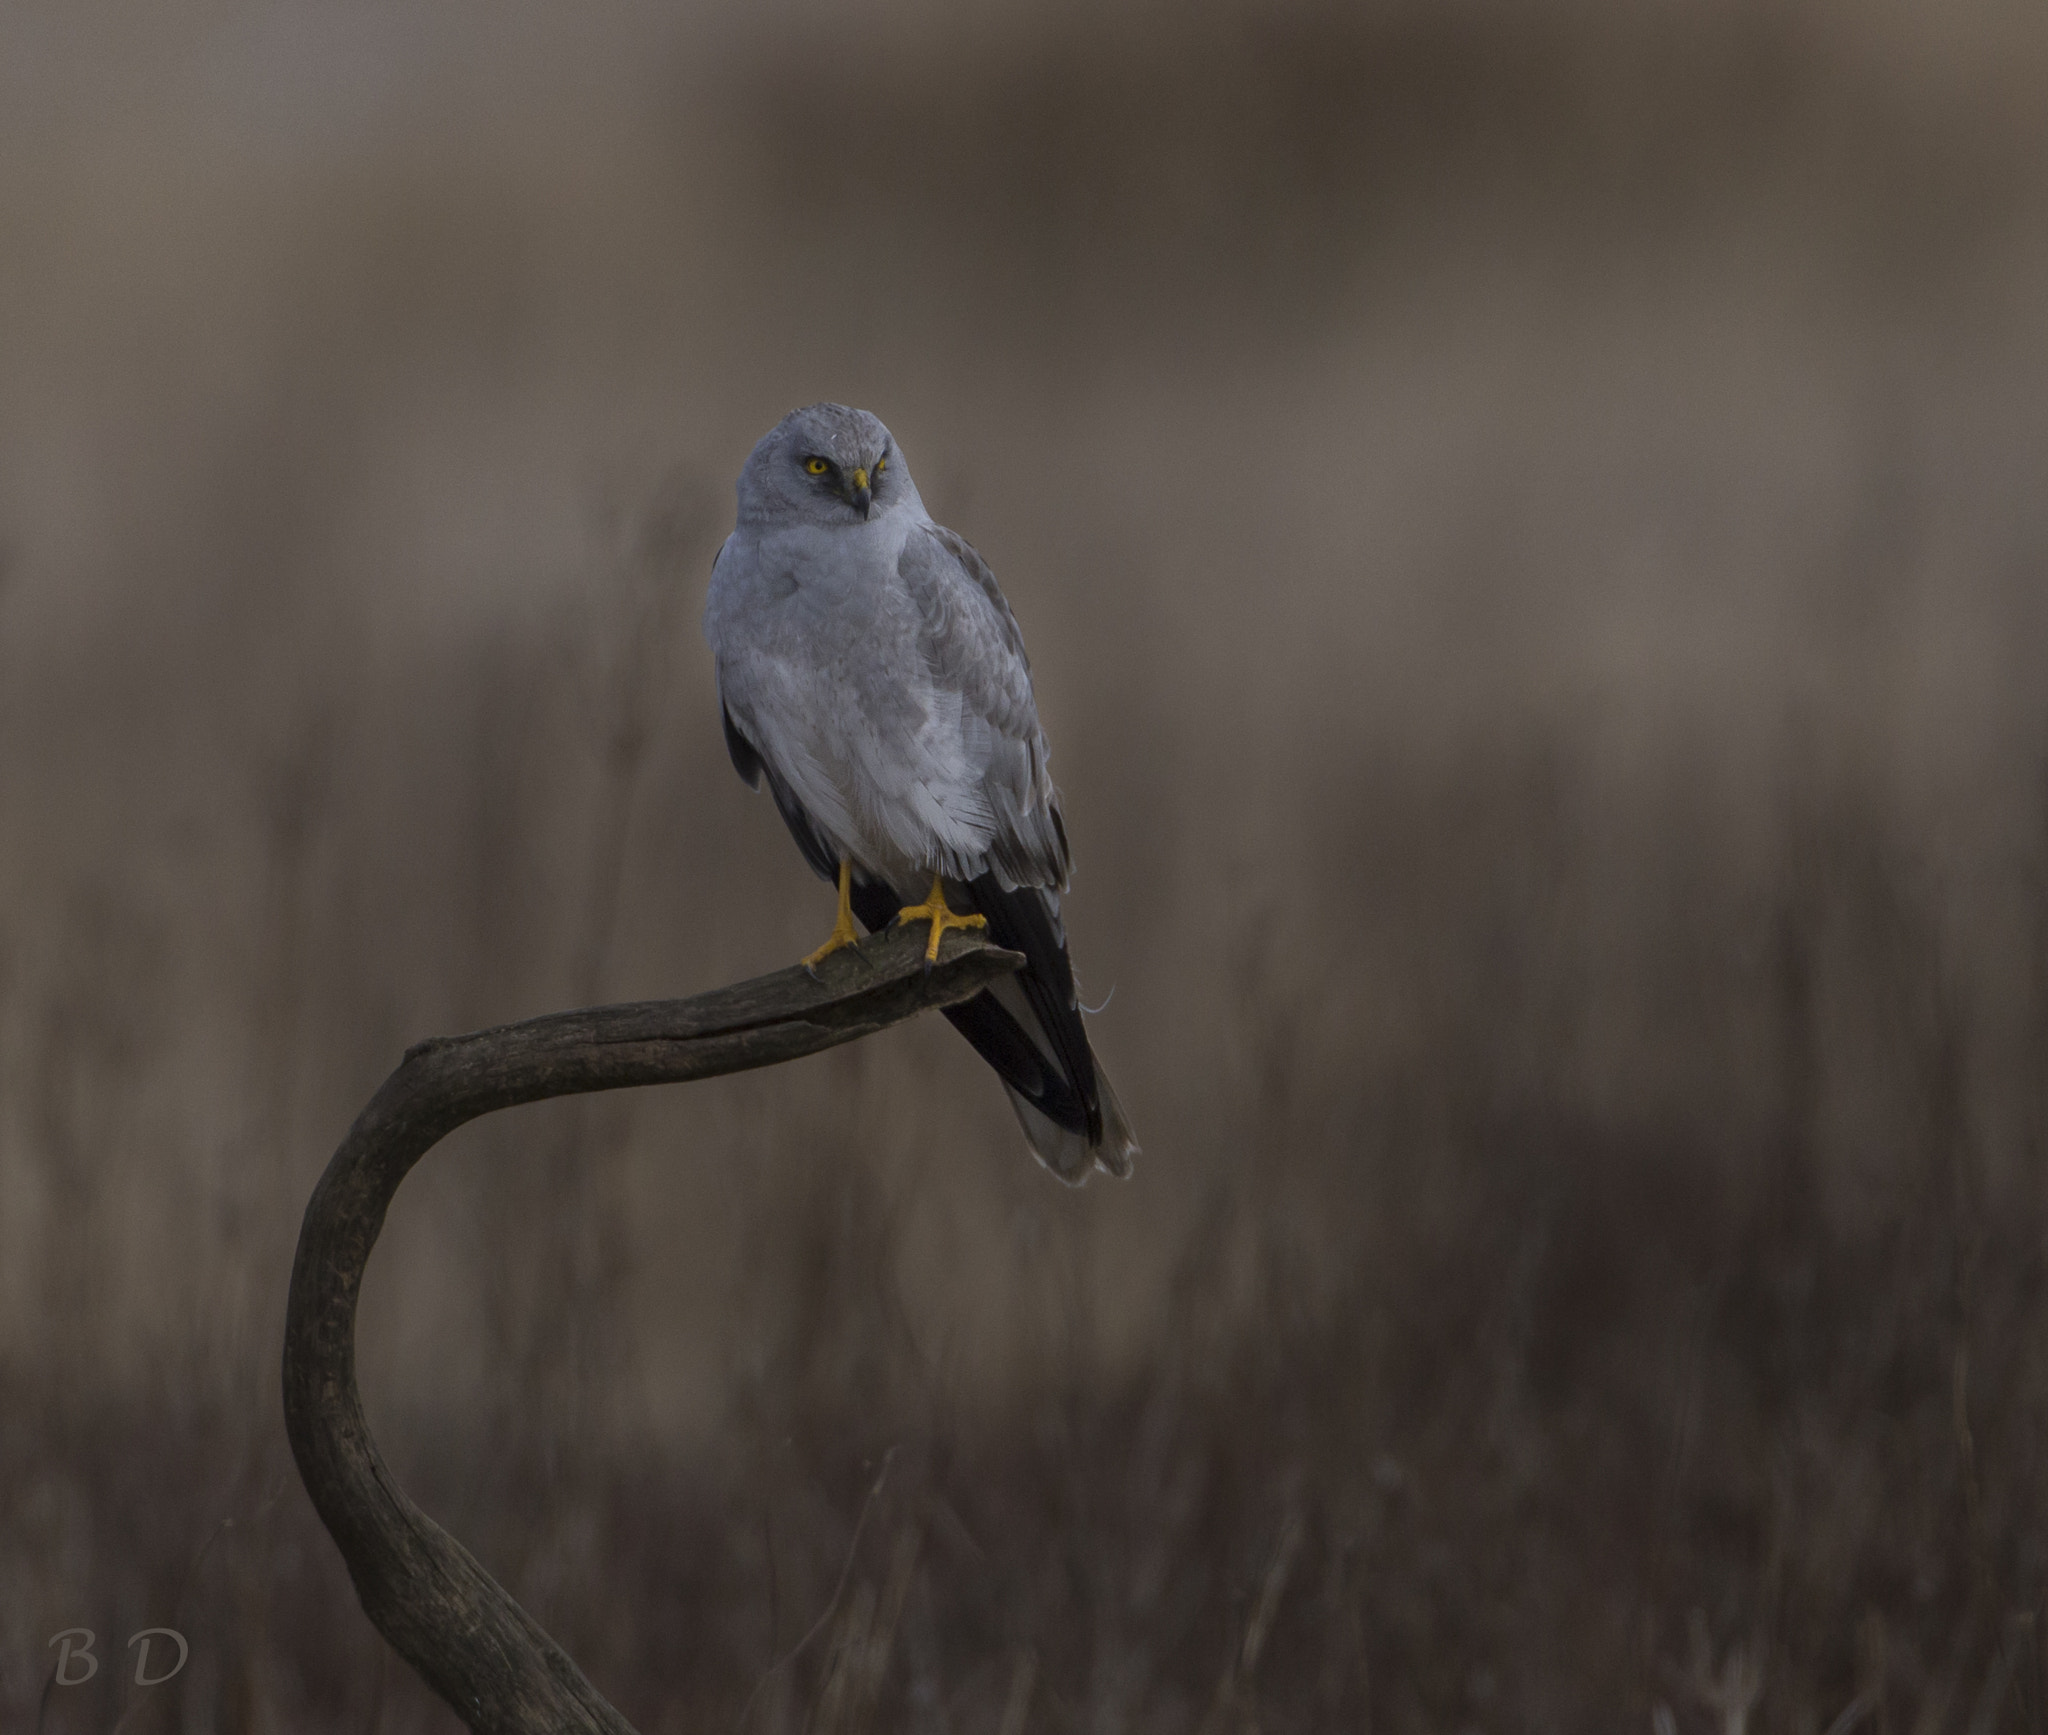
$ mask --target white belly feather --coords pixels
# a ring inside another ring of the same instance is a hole
[[[721,696],[741,728],[838,851],[891,884],[906,885],[935,870],[965,880],[984,872],[996,818],[983,784],[993,744],[987,724],[936,683],[920,646],[921,616],[897,573],[905,539],[930,521],[898,511],[857,529],[823,531],[805,526],[729,538],[715,566],[705,624],[717,661]]]

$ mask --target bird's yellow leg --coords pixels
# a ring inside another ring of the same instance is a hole
[[[802,960],[804,968],[814,970],[818,963],[837,950],[856,944],[858,937],[853,921],[850,900],[850,862],[842,857],[839,868],[837,916],[833,930],[825,943]]]
[[[919,905],[903,907],[899,912],[898,924],[921,920],[930,922],[930,935],[926,953],[927,965],[935,961],[943,933],[949,928],[966,929],[987,927],[986,918],[980,914],[958,915],[947,904],[940,876],[935,872],[927,902]]]

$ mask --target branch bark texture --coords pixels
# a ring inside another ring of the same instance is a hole
[[[916,925],[886,931],[825,960],[815,978],[799,967],[688,999],[609,1006],[559,1014],[413,1047],[359,1116],[318,1183],[305,1214],[290,1282],[282,1385],[288,1435],[307,1492],[344,1557],[366,1614],[428,1684],[480,1735],[556,1735],[563,1730],[632,1735],[632,1729],[540,1627],[462,1546],[433,1523],[398,1487],[368,1430],[355,1375],[355,1318],[363,1274],[395,1190],[417,1161],[454,1128],[493,1110],[552,1097],[701,1078],[778,1064],[879,1031],[927,1009],[963,1001],[1024,961],[969,934],[948,934],[935,967],[924,968],[925,929]]]

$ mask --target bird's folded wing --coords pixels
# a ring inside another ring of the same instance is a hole
[[[898,572],[920,616],[919,648],[935,690],[959,700],[958,726],[962,752],[979,770],[979,794],[988,806],[987,868],[1006,886],[1065,887],[1071,862],[1019,627],[986,562],[961,536],[934,524],[913,531],[901,555]]]

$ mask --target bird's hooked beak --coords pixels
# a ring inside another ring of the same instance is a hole
[[[850,488],[849,499],[865,520],[870,516],[873,495],[868,472],[865,468],[855,468],[848,473]]]

